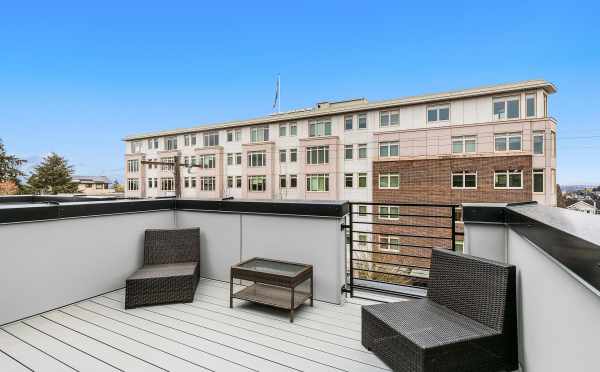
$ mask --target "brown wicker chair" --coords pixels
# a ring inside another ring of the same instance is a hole
[[[144,266],[126,280],[126,290],[125,309],[141,306],[180,302],[193,302],[194,297],[200,274],[200,231],[197,227],[189,229],[153,230],[146,230],[144,240]]]
[[[468,372],[512,370],[518,370],[515,271],[514,266],[447,251],[434,249],[432,253],[428,298],[411,301],[362,306],[362,344],[386,362],[394,371],[409,372],[448,372],[455,371]]]

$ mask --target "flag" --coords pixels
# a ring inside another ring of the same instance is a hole
[[[273,109],[275,109],[277,107],[279,99],[280,85],[280,76],[278,75],[276,83],[275,91],[275,95],[273,105]]]

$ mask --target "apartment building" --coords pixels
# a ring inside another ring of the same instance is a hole
[[[548,115],[548,96],[556,92],[554,85],[543,79],[373,102],[362,99],[318,103],[313,107],[254,119],[129,136],[126,140],[125,166],[126,192],[127,197],[156,197],[174,195],[176,184],[172,165],[141,165],[142,160],[173,162],[177,156],[182,163],[196,166],[180,169],[181,196],[194,198],[304,199],[397,202],[434,202],[455,203],[475,201],[485,202],[534,201],[549,205],[556,205],[556,121]]]

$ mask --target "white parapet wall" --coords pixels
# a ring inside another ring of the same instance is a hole
[[[142,265],[143,257],[143,242],[144,230],[150,228],[174,228],[174,211],[158,211],[139,213],[75,218],[7,224],[0,224],[0,294],[2,298],[0,309],[0,324],[6,323],[124,287],[125,279]]]
[[[598,282],[589,282],[600,275],[599,244],[600,219],[596,216],[586,216],[560,209],[536,205],[506,206],[497,222],[484,217],[478,220],[472,216],[492,216],[496,214],[488,208],[495,207],[483,205],[471,205],[475,212],[465,210],[465,252],[477,256],[505,262],[516,266],[519,346],[519,360],[522,372],[562,372],[566,371],[593,372],[600,370],[600,355],[597,351],[600,332],[600,292],[597,288]]]

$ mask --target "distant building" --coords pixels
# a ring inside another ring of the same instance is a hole
[[[79,176],[77,175],[72,177],[72,181],[78,185],[78,193],[83,193],[89,195],[101,195],[110,193],[114,193],[115,191],[111,186],[109,179],[105,176]]]
[[[14,181],[8,181],[4,182],[0,182],[0,195],[12,195],[16,194],[18,190],[17,185]]]
[[[567,209],[575,210],[589,214],[598,214],[598,210],[596,206],[596,202],[588,199],[584,200],[581,200],[574,203],[568,206],[567,205]]]

